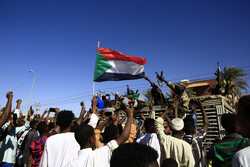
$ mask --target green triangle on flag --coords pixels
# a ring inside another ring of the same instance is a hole
[[[96,80],[105,73],[108,69],[112,68],[112,67],[106,59],[101,55],[97,53],[96,58],[96,62],[94,76],[94,81]]]

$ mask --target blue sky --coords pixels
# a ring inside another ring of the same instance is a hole
[[[89,101],[92,90],[92,82],[95,59],[95,52],[97,41],[101,40],[101,46],[115,49],[130,54],[144,56],[149,60],[145,70],[149,76],[153,77],[155,71],[165,70],[168,79],[174,80],[185,79],[191,76],[212,76],[218,60],[222,66],[236,66],[243,67],[250,71],[250,2],[246,0],[179,0],[175,1],[165,0],[105,0],[28,0],[0,0],[0,77],[0,86],[1,104],[5,103],[4,94],[9,89],[14,90],[16,97],[24,98],[24,103],[37,102],[74,110],[75,114],[79,112],[79,103],[81,99]],[[122,91],[127,83],[136,88],[145,89],[147,84],[142,80],[127,82],[113,82],[99,83],[95,86],[97,90]],[[32,100],[30,100],[30,92],[32,81],[32,74],[27,71],[33,68],[37,79],[32,95]]]

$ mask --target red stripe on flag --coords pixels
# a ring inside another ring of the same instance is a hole
[[[140,65],[143,65],[147,63],[147,60],[146,59],[142,57],[126,55],[120,52],[112,50],[108,48],[98,48],[97,50],[105,59],[109,60],[113,60],[128,61],[133,62]]]

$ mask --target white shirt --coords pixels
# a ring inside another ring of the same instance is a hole
[[[158,117],[155,122],[156,127],[159,138],[160,143],[162,144],[166,154],[164,158],[166,159],[171,158],[176,160],[179,166],[192,167],[196,166],[195,165],[195,162],[192,151],[192,148],[189,143],[186,142],[177,138],[165,134],[164,129],[165,129],[163,124],[164,122],[164,120],[160,117]]]
[[[29,122],[26,122],[26,124],[20,127],[16,127],[11,129],[9,133],[7,134],[0,147],[0,162],[10,163],[14,164],[16,161],[17,146],[18,144],[17,136],[18,134],[22,134],[25,130],[29,128]],[[2,127],[7,128],[9,126],[9,122],[8,122]]]
[[[247,147],[237,152],[234,156],[232,162],[232,167],[250,167],[250,146],[248,147]]]
[[[118,146],[117,142],[114,140],[112,140],[106,145],[102,147],[95,150],[93,150],[90,148],[84,149],[79,151],[78,156],[78,158],[68,163],[65,167],[110,167],[110,161],[113,150],[115,150]]]
[[[137,143],[144,144],[151,147],[157,151],[158,155],[158,159],[157,159],[159,166],[160,164],[160,159],[161,153],[160,144],[156,133],[147,133],[143,135],[143,136],[136,140]]]
[[[78,152],[80,149],[80,147],[76,140],[75,141],[74,133],[70,132],[66,133],[63,133],[54,135],[48,138],[45,145],[44,150],[40,163],[39,167],[60,167],[64,166],[71,161],[77,158],[78,156]]]

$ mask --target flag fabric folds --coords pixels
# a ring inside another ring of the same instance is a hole
[[[145,58],[136,56],[130,56],[117,51],[112,50],[107,48],[98,48],[97,50],[96,67],[95,65],[94,82],[112,81],[131,80],[143,78],[145,74],[144,71],[144,66],[147,62]]]

